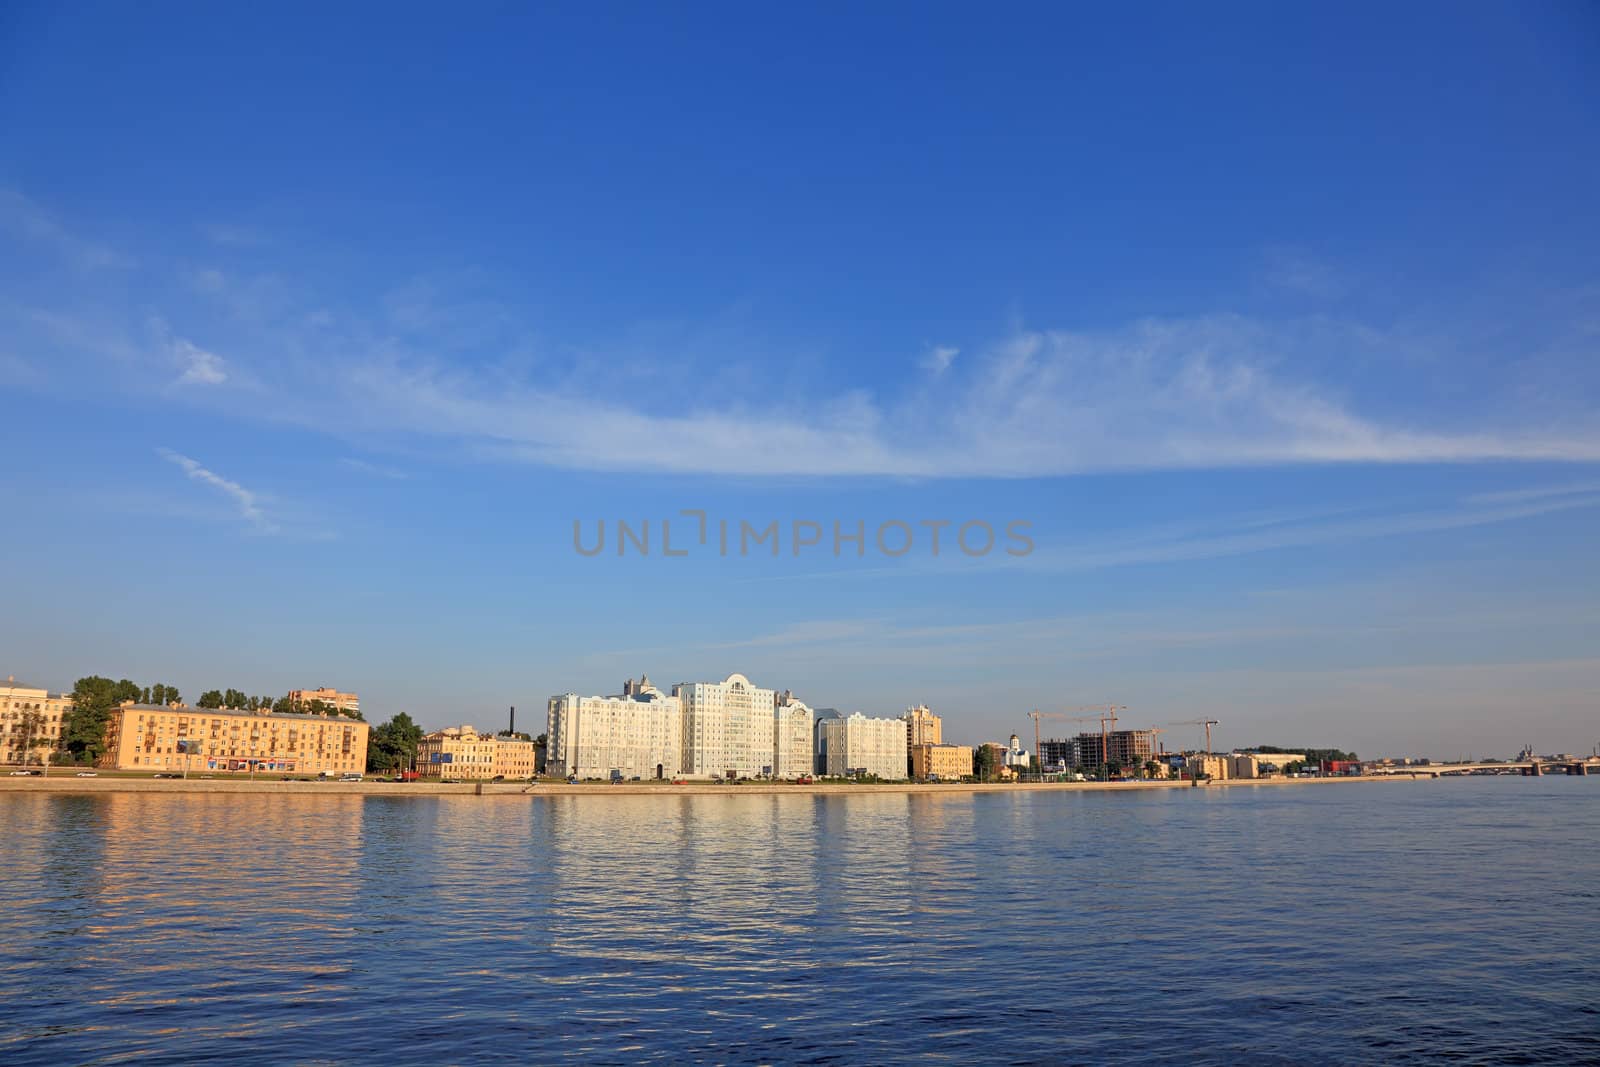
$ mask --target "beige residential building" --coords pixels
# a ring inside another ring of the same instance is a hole
[[[361,773],[365,771],[370,726],[364,722],[336,716],[199,708],[182,705],[160,706],[125,702],[112,710],[106,739],[107,747],[97,766],[114,769],[219,773],[264,773],[327,774]]]
[[[340,692],[335,689],[326,687],[310,690],[291,690],[288,694],[289,700],[299,708],[305,708],[313,702],[319,701],[338,711],[345,712],[360,712],[360,703],[357,694]]]
[[[418,746],[416,769],[421,777],[450,781],[508,779],[532,779],[535,775],[535,745],[531,740],[480,733],[474,726],[464,724],[425,735]]]
[[[570,694],[550,698],[548,709],[546,769],[551,776],[608,779],[612,778],[671,779],[682,773],[684,715],[679,697],[662,693],[645,678],[625,683],[623,695],[602,697]],[[763,719],[767,744],[772,745],[772,713],[770,702]]]
[[[70,694],[49,695],[48,690],[18,685],[13,677],[9,677],[0,688],[0,763],[11,764],[42,763],[60,744],[66,718],[74,706]]]
[[[777,699],[774,690],[754,686],[746,676],[735,673],[720,682],[681,683],[673,686],[673,693],[682,703],[682,738],[681,773],[702,779],[713,776],[756,777],[773,773],[774,741],[773,717]]]
[[[835,711],[819,715],[814,728],[817,772],[833,777],[874,777],[891,780],[903,780],[907,775],[904,746],[905,724],[902,719],[870,718],[858,712],[845,716]]]
[[[1266,777],[1280,772],[1291,763],[1306,763],[1305,753],[1233,753],[1235,777]],[[1243,768],[1249,768],[1250,774],[1242,773]]]
[[[1185,765],[1192,777],[1199,778],[1208,777],[1215,780],[1225,780],[1231,777],[1232,762],[1229,757],[1223,756],[1194,754],[1185,757]]]
[[[973,775],[974,753],[971,746],[948,744],[923,744],[912,748],[912,777],[922,780],[960,780]]]
[[[793,778],[813,773],[813,736],[814,714],[811,708],[786,691],[778,697],[774,715],[774,758],[772,774],[778,778]]]
[[[907,709],[902,718],[906,725],[907,768],[910,773],[912,752],[917,746],[942,743],[942,719],[926,705],[919,705]]]

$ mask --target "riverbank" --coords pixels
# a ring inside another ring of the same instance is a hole
[[[231,794],[249,793],[338,795],[433,796],[453,795],[512,796],[628,796],[651,795],[695,796],[776,795],[947,794],[1032,791],[1081,792],[1192,788],[1188,781],[1154,781],[1051,783],[894,783],[878,784],[822,783],[807,785],[756,783],[733,786],[702,782],[684,783],[567,784],[562,782],[516,783],[470,783],[318,782],[275,780],[222,779],[82,778],[64,776],[0,778],[0,792],[41,792],[67,794],[89,794],[113,792]],[[1305,786],[1414,780],[1412,775],[1311,778],[1234,779],[1213,781],[1198,788]]]

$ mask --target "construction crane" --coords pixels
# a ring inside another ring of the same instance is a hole
[[[1190,725],[1203,726],[1205,731],[1205,755],[1211,755],[1211,727],[1220,724],[1218,720],[1203,718],[1195,720],[1186,720],[1167,724],[1172,726],[1181,725]]]
[[[1034,756],[1042,769],[1040,722],[1043,719],[1061,720],[1069,722],[1100,722],[1102,738],[1102,763],[1104,767],[1108,741],[1107,728],[1108,721],[1114,726],[1117,720],[1116,711],[1127,710],[1127,705],[1105,704],[1098,704],[1065,708],[1057,712],[1042,712],[1038,710],[1030,711],[1029,716],[1033,719],[1035,730],[1035,745]],[[1073,717],[1070,712],[1092,711],[1099,712],[1099,716],[1083,716]]]
[[[1042,773],[1043,764],[1041,748],[1041,738],[1040,723],[1042,719],[1047,719],[1071,722],[1092,722],[1099,721],[1094,717],[1071,717],[1066,712],[1082,710],[1089,710],[1084,708],[1070,708],[1060,712],[1044,712],[1035,710],[1028,713],[1034,724],[1035,734],[1035,742],[1034,757],[1038,762]]]

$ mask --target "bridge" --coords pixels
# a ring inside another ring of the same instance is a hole
[[[1540,776],[1549,774],[1586,775],[1600,775],[1600,759],[1592,758],[1570,760],[1542,760],[1414,765],[1374,768],[1369,769],[1366,773],[1375,774],[1424,776],[1437,778],[1442,775],[1464,774],[1481,772],[1516,773],[1526,776]]]

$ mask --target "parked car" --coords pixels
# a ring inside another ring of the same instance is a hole
[[[83,778],[90,778],[97,777],[97,772],[93,771],[81,771],[76,773],[76,777]]]

